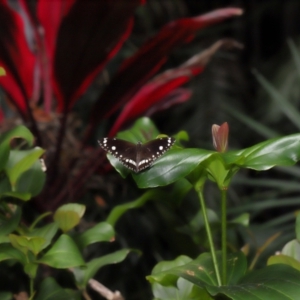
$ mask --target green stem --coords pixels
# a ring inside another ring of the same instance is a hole
[[[212,236],[208,219],[206,207],[202,191],[198,191],[198,193],[200,200],[200,204],[202,209],[203,217],[205,225],[206,231],[208,238],[209,244],[213,262],[214,267],[217,279],[218,285],[221,286],[221,281],[219,269],[216,257],[216,253],[213,242]]]
[[[34,295],[34,279],[32,278],[30,278],[30,299],[29,297],[30,300],[33,299]]]
[[[226,217],[227,190],[222,190],[221,193],[221,224],[222,230],[221,228],[222,242],[222,281],[223,285],[226,285],[227,281],[227,233],[227,215]]]

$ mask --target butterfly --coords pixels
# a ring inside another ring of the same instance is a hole
[[[151,166],[155,160],[161,156],[172,147],[175,142],[175,139],[171,137],[165,137],[152,140],[144,144],[140,142],[136,144],[124,140],[113,138],[107,138],[107,137],[98,141],[101,148],[115,157],[124,165],[131,170],[137,173]]]

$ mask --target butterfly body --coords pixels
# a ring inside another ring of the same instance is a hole
[[[153,162],[171,148],[175,141],[175,139],[171,137],[166,137],[162,138],[155,139],[144,144],[140,142],[136,144],[124,140],[113,138],[104,138],[99,141],[100,147],[115,157],[124,165],[131,170],[137,173],[151,166]]]

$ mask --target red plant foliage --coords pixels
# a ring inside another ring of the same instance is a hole
[[[101,1],[89,0],[59,0],[55,1],[43,0],[31,1],[17,0],[18,8],[12,8],[6,0],[0,0],[0,65],[5,68],[7,75],[0,77],[0,84],[19,114],[31,128],[36,136],[38,143],[42,143],[34,109],[37,105],[45,114],[59,113],[61,117],[55,145],[55,150],[48,163],[50,167],[48,178],[49,184],[43,196],[51,194],[53,206],[58,205],[62,199],[67,199],[68,189],[63,186],[72,186],[73,196],[83,185],[85,180],[92,174],[103,160],[97,159],[98,151],[87,163],[70,183],[62,185],[63,180],[76,165],[76,161],[69,162],[65,170],[59,170],[59,163],[61,155],[61,145],[67,129],[67,118],[75,103],[97,76],[118,52],[131,33],[136,8],[143,4],[145,0],[105,0]],[[154,77],[165,63],[169,54],[173,49],[191,41],[199,30],[206,27],[242,13],[240,8],[227,8],[218,10],[196,17],[176,20],[165,25],[157,34],[147,41],[141,47],[133,56],[124,61],[108,85],[90,109],[90,118],[81,142],[83,149],[100,121],[109,117],[123,106],[123,110],[120,114],[110,132],[112,136],[129,121],[144,113],[166,108],[173,104],[188,100],[191,94],[189,90],[180,87],[202,71],[210,58],[218,48],[226,43],[221,42],[211,47],[202,58],[185,64]]]

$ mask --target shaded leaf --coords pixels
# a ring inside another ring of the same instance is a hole
[[[35,300],[67,300],[65,299],[72,300],[78,300],[81,298],[73,296],[65,290],[56,282],[54,278],[50,277],[48,277],[44,279],[39,287],[38,292],[35,298]]]
[[[15,248],[10,244],[0,244],[0,261],[12,259],[16,260],[22,263],[22,264],[26,264],[27,260],[26,257],[23,252],[22,252]]]
[[[22,212],[21,208],[18,206],[13,207],[16,209],[12,210],[13,214],[8,216],[9,215],[7,215],[0,220],[0,235],[6,235],[12,232],[16,229],[19,224],[21,218]]]
[[[71,203],[73,204],[66,204],[62,206],[57,209],[54,215],[54,220],[62,231],[66,232],[73,228],[77,225],[79,224],[80,220],[83,215],[85,211],[85,206],[83,205],[77,204]]]
[[[48,265],[55,268],[62,269],[74,267],[79,266],[83,266],[85,263],[74,241],[67,235],[63,233],[59,238],[46,253],[38,262]]]
[[[132,250],[128,249],[123,249],[113,253],[105,255],[101,257],[92,260],[86,264],[86,268],[82,269],[76,268],[75,267],[73,271],[76,279],[77,284],[82,288],[85,288],[88,282],[88,280],[92,278],[100,268],[106,265],[119,263],[119,262],[123,261],[126,257]]]
[[[300,271],[300,262],[298,261],[294,258],[286,255],[280,254],[281,255],[276,255],[269,257],[268,262],[267,260],[267,265],[279,264],[283,264],[288,265]]]
[[[82,249],[91,244],[96,242],[107,241],[112,241],[114,238],[115,233],[113,227],[107,222],[101,222],[91,228],[88,229],[76,237],[75,238],[76,243],[80,246],[81,250]]]
[[[252,272],[245,276],[239,284],[219,287],[213,286],[208,286],[207,289],[213,296],[220,294],[225,295],[231,299],[236,300],[257,300],[266,299],[295,300],[299,299],[300,287],[299,283],[300,277],[300,272],[289,266],[280,264],[274,265]]]
[[[5,170],[6,173],[9,179],[12,186],[14,187],[16,184],[16,182],[21,175],[23,173],[29,169],[44,152],[44,150],[38,147],[28,150],[24,150],[20,151],[16,150],[11,150],[10,153],[9,159],[6,165]]]

